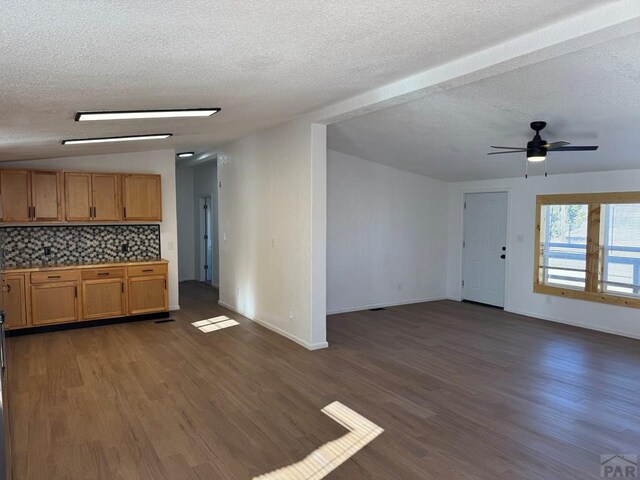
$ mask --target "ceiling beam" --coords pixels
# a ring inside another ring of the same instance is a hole
[[[636,0],[621,0],[595,8],[520,36],[486,49],[476,52],[326,107],[300,117],[315,123],[326,124],[335,123],[427,96],[433,93],[451,89],[596,45],[640,32],[640,2]]]

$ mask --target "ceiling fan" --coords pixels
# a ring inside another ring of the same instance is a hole
[[[491,152],[487,155],[505,154],[508,153],[519,153],[526,152],[527,156],[527,167],[529,162],[542,162],[546,160],[548,152],[577,151],[594,151],[598,149],[598,146],[569,146],[570,143],[563,141],[549,143],[541,138],[540,133],[547,125],[545,121],[534,121],[529,125],[536,133],[532,140],[528,142],[526,148],[516,147],[492,146],[490,148],[500,149],[509,151]],[[529,175],[526,172],[525,178]]]

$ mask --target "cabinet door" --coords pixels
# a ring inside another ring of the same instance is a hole
[[[65,189],[66,211],[66,219],[69,221],[89,221],[91,218],[92,209],[91,198],[91,174],[83,173],[65,173]]]
[[[61,282],[55,283],[32,285],[31,290],[32,326],[41,325],[70,322],[79,320],[78,287],[78,282]]]
[[[126,315],[126,309],[124,297],[124,278],[117,279],[93,280],[82,281],[83,318],[87,320],[122,316]]]
[[[97,221],[116,221],[120,219],[120,214],[121,208],[120,204],[119,183],[119,175],[115,174],[92,174],[93,219]]]
[[[147,277],[142,277],[130,278],[128,283],[129,313],[132,315],[166,311],[168,307],[167,284],[165,276],[151,276]]]
[[[141,221],[162,221],[161,190],[161,179],[160,175],[123,175],[123,204],[124,220]]]
[[[31,190],[33,213],[33,219],[36,221],[62,221],[61,190],[60,173],[47,171],[31,171]]]
[[[0,173],[0,190],[2,201],[2,220],[6,222],[26,222],[31,221],[30,208],[31,204],[30,199],[30,175],[28,170],[2,170]]]
[[[23,327],[27,326],[26,292],[25,287],[25,277],[22,275],[7,275],[3,280],[2,297],[5,314],[5,328],[9,329]]]

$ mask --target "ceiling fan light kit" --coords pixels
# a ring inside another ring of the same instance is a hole
[[[540,133],[547,125],[545,121],[534,121],[529,125],[536,133],[532,140],[528,142],[526,148],[516,147],[491,146],[491,148],[500,149],[505,151],[487,153],[491,155],[510,153],[521,153],[526,152],[527,159],[525,167],[525,178],[528,178],[528,163],[533,162],[537,163],[544,162],[546,163],[548,152],[571,151],[594,151],[598,149],[598,146],[567,146],[571,144],[564,141],[549,143],[545,140],[541,138]],[[545,170],[545,177],[548,175]]]

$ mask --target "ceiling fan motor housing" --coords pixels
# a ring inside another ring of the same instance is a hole
[[[530,159],[536,158],[540,159],[544,159],[547,154],[547,150],[544,146],[548,143],[540,137],[540,131],[546,127],[546,122],[542,121],[535,121],[530,124],[532,129],[536,131],[536,133],[533,139],[527,143],[527,158]]]

